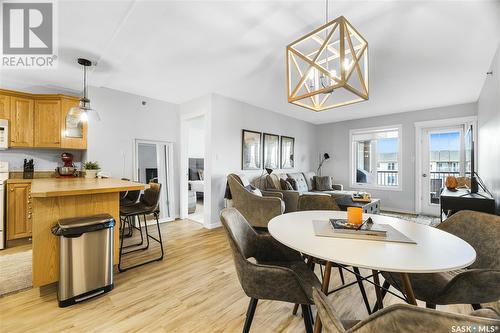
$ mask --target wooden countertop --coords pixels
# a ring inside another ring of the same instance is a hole
[[[50,178],[46,179],[35,179],[31,180],[31,193],[32,197],[36,198],[78,195],[101,193],[109,193],[145,189],[146,185],[145,184],[129,181],[112,178],[103,179],[69,178]]]

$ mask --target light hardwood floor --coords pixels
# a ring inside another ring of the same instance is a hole
[[[229,248],[222,229],[205,230],[198,223],[187,220],[183,220],[161,225],[165,244],[166,254],[165,260],[115,275],[115,290],[103,296],[65,309],[58,308],[55,286],[27,290],[0,298],[0,332],[164,332],[241,332],[249,299],[245,295],[238,282]],[[259,301],[251,332],[305,332],[301,315],[292,316],[293,305],[281,302]],[[333,304],[342,317],[348,319],[361,319],[367,316],[359,290],[355,286],[329,296]],[[470,306],[439,307],[456,312],[469,312]],[[337,271],[332,271],[331,287],[338,285],[340,280]],[[374,289],[367,284],[366,288],[371,303],[375,300]],[[385,304],[398,302],[397,298],[387,296]],[[352,281],[353,277],[346,273],[347,280]]]

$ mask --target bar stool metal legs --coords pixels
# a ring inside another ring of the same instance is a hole
[[[132,227],[139,229],[141,233],[141,243],[126,246],[125,247],[123,243],[125,236],[125,229],[123,226],[121,229],[120,246],[119,259],[118,270],[121,272],[147,264],[156,261],[162,260],[164,256],[164,252],[161,232],[159,222],[159,216],[158,212],[154,212],[153,215],[155,217],[158,235],[158,238],[154,237],[155,236],[149,234],[147,222],[146,218],[146,214],[142,214],[144,219],[144,224],[146,245],[145,246],[124,252],[124,249],[136,246],[142,245],[144,241],[142,231],[140,219],[140,214],[128,216],[124,219],[131,221],[127,219],[137,216],[139,221],[139,226],[138,228],[134,226]],[[159,243],[161,252],[160,256],[131,266],[125,267],[122,266],[122,259],[123,255],[134,252],[147,250],[149,247],[149,241],[150,239]]]

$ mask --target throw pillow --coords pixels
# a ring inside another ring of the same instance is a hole
[[[266,176],[266,189],[273,189],[277,190],[281,189],[279,178],[278,176],[272,174]]]
[[[286,181],[290,184],[293,190],[297,190],[298,189],[297,185],[297,181],[296,183],[295,179],[291,178],[288,178]]]
[[[317,176],[315,179],[316,189],[319,191],[323,191],[332,190],[332,177],[328,176]]]
[[[248,185],[244,187],[247,191],[256,195],[261,196],[262,196],[262,192],[257,188],[251,185]]]
[[[293,188],[291,184],[286,180],[282,179],[280,179],[280,185],[282,190],[293,190]]]

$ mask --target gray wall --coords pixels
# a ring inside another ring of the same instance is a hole
[[[344,188],[350,189],[349,152],[349,130],[390,125],[402,125],[402,166],[403,172],[402,191],[386,190],[368,190],[373,197],[380,198],[382,208],[406,212],[415,212],[415,206],[415,122],[475,115],[477,111],[477,103],[466,104],[443,107],[375,117],[318,125],[318,143],[319,153],[328,152],[332,158],[323,165],[323,175],[333,175],[336,183],[344,184]]]
[[[205,131],[204,116],[200,116],[195,118],[188,121],[188,158],[204,158],[205,154]]]
[[[211,153],[212,179],[211,183],[212,203],[211,215],[212,223],[219,223],[219,211],[223,208],[226,183],[226,176],[230,173],[241,172],[241,143],[242,129],[295,137],[295,170],[306,171],[315,168],[316,159],[316,126],[312,124],[276,113],[226,97],[214,94],[212,95],[211,116],[212,131],[211,140]],[[263,171],[244,171],[250,179],[261,174]]]
[[[132,179],[134,158],[133,154],[134,144],[134,139],[174,142],[174,195],[175,199],[174,216],[179,215],[179,179],[178,158],[179,126],[179,106],[174,104],[148,98],[106,88],[99,88],[91,87],[90,92],[93,107],[98,110],[101,118],[100,122],[95,121],[89,124],[88,139],[88,149],[84,158],[88,160],[98,160],[103,171],[110,173],[112,177],[124,177]],[[146,106],[141,105],[141,101],[146,101]]]
[[[496,202],[497,214],[500,214],[500,148],[499,144],[500,140],[500,46],[499,46],[493,59],[490,69],[494,74],[487,76],[478,101],[478,125],[479,129],[478,136],[478,173],[485,183],[490,192],[495,196]]]

